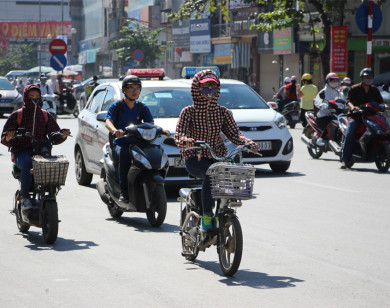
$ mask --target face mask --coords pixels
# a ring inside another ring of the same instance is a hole
[[[218,88],[201,88],[201,90],[202,94],[206,96],[206,97],[210,99],[214,97],[218,92]]]
[[[372,85],[374,80],[371,78],[369,79],[363,79],[363,83],[366,85]]]
[[[338,82],[336,81],[337,82],[332,81],[334,82],[329,82],[329,86],[332,88],[336,88],[338,86]]]
[[[39,100],[40,99],[31,99],[31,100],[35,105],[38,104]]]

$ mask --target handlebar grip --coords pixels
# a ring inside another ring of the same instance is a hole
[[[197,140],[199,141],[195,141],[194,146],[198,146],[198,147],[206,144],[206,142],[204,141]]]

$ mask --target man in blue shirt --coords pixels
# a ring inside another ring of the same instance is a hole
[[[141,81],[137,76],[129,75],[122,80],[122,91],[124,94],[124,99],[114,103],[110,106],[105,119],[105,127],[117,138],[124,135],[124,129],[131,124],[137,125],[146,122],[154,125],[154,120],[147,106],[137,100],[140,94],[142,85]],[[113,142],[113,153],[118,164],[119,176],[121,192],[119,200],[123,202],[128,202],[128,189],[127,174],[131,166],[128,140],[115,140]]]

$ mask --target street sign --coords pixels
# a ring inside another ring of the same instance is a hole
[[[52,55],[56,54],[57,53],[65,54],[67,50],[67,46],[66,42],[60,39],[53,39],[50,44],[49,46],[49,50]]]
[[[369,3],[365,2],[364,3],[360,5],[356,13],[355,19],[358,27],[362,32],[367,34],[368,30],[368,4]],[[373,10],[372,29],[372,33],[374,33],[379,29],[382,22],[382,13],[379,7],[379,6],[374,3],[373,4]]]
[[[64,54],[60,53],[56,53],[51,57],[50,62],[50,64],[53,69],[57,71],[60,71],[64,69],[67,64],[67,60]]]
[[[134,61],[141,62],[144,58],[144,54],[142,50],[141,49],[137,49],[132,52],[132,58]]]

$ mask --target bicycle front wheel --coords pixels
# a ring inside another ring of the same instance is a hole
[[[222,270],[225,275],[230,276],[234,275],[238,269],[242,258],[243,242],[242,230],[238,218],[234,216],[235,217],[224,217],[221,222],[219,228],[219,262]]]

